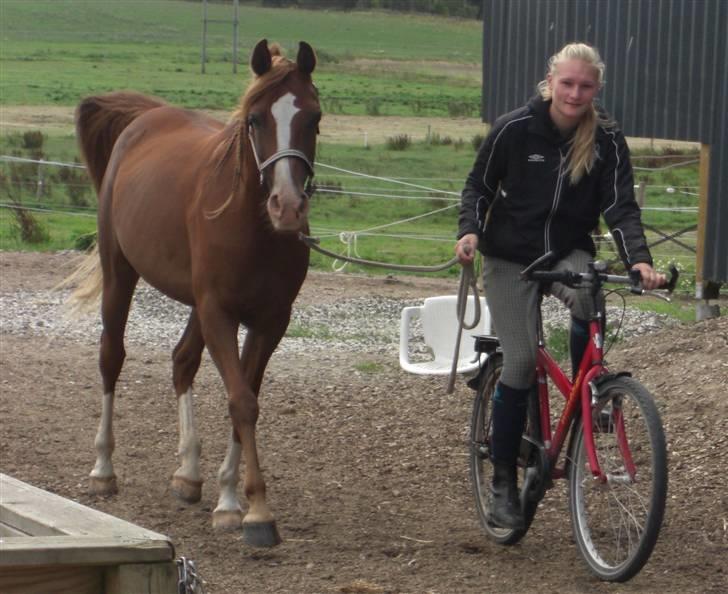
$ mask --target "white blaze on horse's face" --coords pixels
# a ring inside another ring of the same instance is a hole
[[[297,185],[293,177],[292,168],[292,158],[283,158],[276,161],[273,165],[273,180],[268,205],[268,210],[275,228],[280,231],[300,231],[306,218],[307,203],[303,190],[302,183]],[[276,130],[276,152],[292,148],[291,141],[293,134],[292,126],[294,118],[301,110],[295,105],[296,97],[290,92],[277,99],[271,107],[271,113],[275,122]]]

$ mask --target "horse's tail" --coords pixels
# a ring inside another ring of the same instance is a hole
[[[72,318],[80,314],[93,311],[97,305],[103,288],[103,276],[97,243],[91,250],[82,256],[75,268],[70,274],[54,287],[55,290],[61,290],[70,287],[74,287],[66,302],[66,311]]]
[[[122,132],[131,122],[146,111],[165,105],[162,100],[132,92],[115,92],[107,94],[88,97],[79,104],[75,116],[77,137],[82,155],[87,167],[88,173],[92,180],[98,193],[115,143]]]

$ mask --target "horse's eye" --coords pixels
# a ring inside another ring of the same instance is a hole
[[[260,117],[256,114],[249,114],[247,117],[247,122],[248,126],[253,126],[251,127],[258,128],[260,125],[261,121]]]

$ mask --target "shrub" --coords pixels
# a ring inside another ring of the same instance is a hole
[[[76,237],[74,241],[74,249],[81,251],[87,251],[91,249],[95,244],[97,240],[97,232],[93,232],[91,233],[83,234]]]
[[[365,104],[365,108],[367,115],[376,116],[380,115],[380,110],[381,100],[377,98],[371,98],[366,100]]]
[[[71,205],[84,208],[90,205],[87,195],[90,189],[90,182],[86,173],[83,169],[66,167],[62,167],[58,172],[58,180],[65,184]]]
[[[28,131],[23,134],[23,148],[34,151],[38,151],[43,148],[44,140],[44,135],[39,131]]]
[[[477,152],[482,144],[485,138],[486,137],[482,134],[478,134],[474,135],[471,141],[474,150]]]
[[[449,136],[442,136],[436,132],[429,135],[429,143],[434,146],[443,145],[449,145],[453,144],[453,139]]]
[[[448,112],[451,117],[466,117],[471,115],[473,111],[473,105],[466,101],[448,101]]]
[[[14,218],[13,229],[23,242],[33,244],[43,243],[48,241],[50,237],[48,230],[36,218],[31,212],[22,207],[21,203],[15,199],[11,199],[16,208],[11,208]]]
[[[405,134],[400,134],[393,137],[387,137],[386,141],[386,145],[389,150],[394,150],[403,151],[407,149],[411,146],[411,139],[409,135]]]

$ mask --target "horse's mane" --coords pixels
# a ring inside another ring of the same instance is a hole
[[[248,133],[247,118],[252,104],[272,89],[283,84],[288,75],[297,69],[297,64],[283,56],[281,47],[275,42],[269,48],[272,58],[272,65],[270,70],[261,76],[255,76],[231,116],[230,125],[235,126],[235,133],[230,136],[222,147],[221,156],[216,168],[218,172],[234,151],[236,155],[236,167],[232,191],[228,198],[221,206],[206,214],[210,218],[215,218],[225,211],[239,190],[241,175],[243,168],[245,152],[248,141]]]

